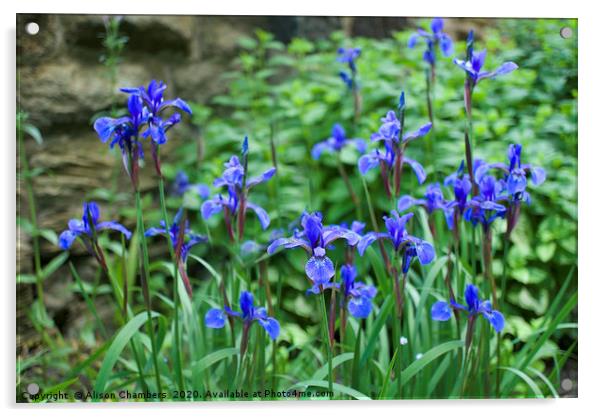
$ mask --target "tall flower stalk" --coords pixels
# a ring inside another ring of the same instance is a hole
[[[450,36],[443,32],[444,22],[442,18],[435,18],[431,20],[430,28],[430,32],[420,28],[408,39],[408,48],[414,48],[421,39],[426,44],[426,48],[423,54],[423,61],[427,63],[427,69],[425,70],[426,92],[426,101],[429,120],[433,127],[433,131],[430,136],[425,140],[426,150],[434,167],[433,148],[435,123],[435,119],[433,105],[436,80],[436,52],[438,47],[444,57],[448,57],[453,53],[454,45]]]
[[[170,109],[181,110],[191,115],[192,112],[186,102],[178,98],[165,101],[163,96],[167,86],[161,81],[152,80],[147,87],[122,88],[121,91],[129,95],[128,102],[128,115],[120,118],[103,117],[95,120],[94,127],[102,142],[110,141],[110,147],[118,144],[122,152],[124,167],[132,183],[135,192],[137,221],[137,225],[143,257],[141,271],[142,286],[147,312],[147,327],[150,334],[157,388],[161,391],[161,382],[158,364],[158,356],[151,311],[151,295],[148,287],[149,261],[139,186],[139,162],[144,156],[140,139],[150,139],[151,151],[156,172],[159,178],[159,186],[164,223],[169,225],[165,204],[163,176],[161,170],[161,163],[159,155],[159,146],[167,142],[167,131],[181,121],[180,113],[176,112],[165,118],[162,113]],[[174,257],[173,251],[170,251],[174,264],[174,295],[175,317],[178,318],[177,263]],[[179,374],[178,381],[183,387],[183,378]],[[176,336],[176,344],[180,343],[180,338]],[[177,366],[181,366],[180,359]]]
[[[430,122],[421,126],[418,130],[405,133],[405,94],[402,90],[399,100],[397,115],[393,110],[389,111],[385,117],[381,119],[382,124],[378,131],[371,136],[371,141],[384,143],[384,152],[377,149],[359,158],[358,165],[361,174],[365,175],[369,169],[380,168],[384,189],[390,199],[399,197],[403,165],[409,165],[414,171],[420,184],[426,180],[426,173],[421,164],[406,156],[406,148],[409,143],[427,134],[433,126]]]
[[[229,197],[224,197],[220,194],[215,195],[203,203],[201,210],[203,218],[207,219],[216,214],[223,212],[224,220],[228,234],[232,242],[238,242],[244,237],[244,233],[247,210],[249,209],[255,212],[262,228],[266,230],[270,223],[270,218],[265,209],[249,201],[249,193],[254,187],[271,179],[276,171],[276,167],[271,167],[258,176],[249,178],[248,171],[248,155],[249,149],[248,140],[246,136],[242,145],[241,158],[235,155],[231,157],[229,161],[224,164],[225,168],[221,177],[217,178],[214,182],[214,187],[226,187]]]
[[[205,318],[205,325],[210,328],[220,329],[225,326],[226,317],[242,321],[242,332],[240,346],[240,356],[237,377],[237,387],[240,387],[241,381],[244,381],[244,375],[250,332],[253,323],[257,322],[266,332],[272,340],[276,340],[280,333],[280,324],[275,318],[268,316],[267,310],[262,307],[254,307],[254,296],[249,291],[242,291],[239,300],[240,311],[234,311],[226,304],[223,309],[214,308],[207,311]],[[234,320],[230,320],[231,326]]]
[[[333,382],[332,365],[334,335],[329,325],[324,290],[336,286],[331,280],[335,275],[335,268],[334,264],[327,254],[327,249],[331,248],[333,242],[340,239],[344,239],[351,245],[358,245],[358,235],[350,230],[336,226],[324,226],[321,213],[304,213],[301,217],[301,225],[304,230],[296,231],[292,237],[275,239],[269,246],[267,251],[271,256],[280,246],[289,249],[300,247],[307,251],[308,259],[305,265],[305,272],[311,284],[309,291],[320,295],[319,305],[323,324],[324,339],[329,345],[325,348],[328,360],[329,387],[332,391]]]
[[[393,250],[390,274],[393,281],[394,291],[396,302],[396,320],[393,325],[393,340],[400,340],[403,324],[403,316],[405,300],[405,291],[407,276],[412,260],[417,257],[422,265],[432,262],[435,257],[435,249],[430,243],[409,234],[406,229],[407,222],[413,217],[413,212],[400,216],[396,211],[392,211],[390,217],[384,217],[387,232],[370,232],[364,235],[358,245],[359,254],[363,255],[368,246],[377,241],[384,240],[390,242]],[[398,390],[400,397],[402,394],[401,374],[402,368],[402,356],[397,355],[396,374],[398,385]]]
[[[469,173],[473,187],[473,194],[477,195],[476,188],[476,184],[473,173],[473,161],[472,156],[474,152],[473,146],[474,142],[472,113],[473,107],[473,91],[480,81],[489,78],[493,78],[510,73],[517,69],[518,65],[511,61],[505,62],[493,71],[485,71],[483,68],[486,56],[486,50],[478,51],[474,51],[474,31],[470,30],[466,42],[466,55],[465,60],[454,59],[454,63],[466,72],[466,77],[464,87],[464,98],[466,119],[465,130],[465,157]]]
[[[354,126],[357,126],[361,115],[362,105],[362,100],[359,87],[357,66],[356,61],[361,56],[361,48],[346,48],[340,47],[337,52],[338,56],[336,61],[348,65],[349,73],[340,70],[339,75],[344,83],[352,94],[354,110]]]

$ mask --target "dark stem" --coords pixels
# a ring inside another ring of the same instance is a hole
[[[493,301],[493,305],[494,309],[498,309],[498,305],[497,290],[495,280],[493,276],[492,269],[492,229],[488,226],[484,226],[483,231],[483,263],[484,273],[490,284],[491,288]]]
[[[350,180],[341,161],[340,157],[340,153],[337,154],[338,161],[337,165],[338,167],[339,173],[344,182],[347,189],[350,197],[356,209],[358,217],[361,217],[361,207],[359,199],[354,190]]]

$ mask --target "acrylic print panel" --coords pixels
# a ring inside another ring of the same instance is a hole
[[[577,21],[565,19],[495,19],[346,17],[35,15],[17,16],[17,139],[18,144],[17,283],[17,402],[216,401],[312,401],[337,400],[575,397],[577,393]]]

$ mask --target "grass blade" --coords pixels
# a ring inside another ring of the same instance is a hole
[[[333,391],[346,395],[358,400],[371,400],[371,398],[364,394],[354,389],[344,385],[336,383],[333,383]],[[305,380],[307,381],[302,381],[290,387],[288,390],[305,387],[304,388],[311,386],[328,389],[329,383],[328,381],[320,380]]]
[[[543,394],[537,385],[532,378],[522,371],[516,368],[510,367],[499,367],[499,369],[511,372],[513,374],[519,377],[530,387],[536,398],[544,398]]]
[[[133,318],[124,326],[122,328],[113,340],[102,363],[94,388],[95,392],[105,392],[105,388],[112,371],[113,367],[119,358],[120,354],[133,336],[138,332],[139,328],[147,322],[147,312],[141,312]],[[161,315],[156,312],[152,312],[151,315],[153,318]]]

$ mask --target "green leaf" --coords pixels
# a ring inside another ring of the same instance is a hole
[[[333,383],[333,391],[350,396],[351,397],[358,400],[371,400],[371,398],[364,394],[354,389],[344,385],[336,383]],[[327,381],[319,380],[305,380],[307,381],[302,381],[290,387],[288,390],[292,390],[298,388],[313,386],[328,389],[329,385]]]
[[[333,369],[345,362],[350,360],[354,358],[354,354],[350,352],[344,353],[333,358],[332,363],[332,367]],[[328,364],[325,364],[319,369],[314,373],[311,379],[314,380],[320,380],[325,378],[328,374]]]
[[[37,282],[36,277],[35,275],[31,274],[17,274],[17,284],[33,284]]]
[[[56,394],[64,390],[79,380],[79,377],[74,377],[44,390],[43,390],[42,394],[39,399],[33,402],[40,403],[45,403],[50,399],[46,396],[51,396],[52,394]]]
[[[402,385],[404,385],[420,371],[440,356],[455,349],[462,348],[465,343],[461,340],[456,340],[443,343],[429,350],[419,359],[413,362],[401,372]]]
[[[194,364],[193,365],[194,371],[199,373],[222,360],[227,358],[231,356],[237,355],[240,351],[236,348],[226,348],[213,352],[207,355]]]
[[[42,279],[46,279],[49,277],[65,263],[69,256],[69,252],[62,252],[57,256],[50,261],[43,269],[41,273]]]
[[[121,353],[132,337],[138,332],[139,328],[147,322],[147,312],[141,312],[130,320],[117,334],[112,342],[102,363],[93,389],[97,392],[105,392],[106,385],[112,373],[113,368],[115,364],[120,357]],[[155,318],[160,316],[160,314],[156,312],[152,312],[151,317]]]
[[[550,391],[550,392],[554,398],[559,398],[559,396],[555,388],[549,379],[540,371],[531,367],[526,368],[532,373],[539,377],[547,386]]]
[[[540,269],[536,268],[521,268],[513,271],[511,276],[518,281],[526,285],[531,284],[538,284],[546,280],[549,276],[546,272]]]
[[[36,127],[30,124],[24,124],[23,127],[24,132],[26,133],[34,139],[38,145],[42,145],[43,143],[43,138],[41,133],[39,129]]]
[[[393,368],[394,368],[396,359],[399,352],[399,345],[395,350],[386,372],[383,378],[383,383],[378,399],[382,399],[386,398],[388,386]]]
[[[552,243],[545,244],[541,244],[536,247],[536,252],[539,259],[543,262],[547,262],[551,260],[554,255],[554,253],[556,249],[556,244],[552,242]]]
[[[515,368],[511,367],[499,367],[499,369],[511,372],[521,378],[530,387],[536,398],[544,398],[543,394],[535,382],[525,373]]]
[[[217,281],[218,284],[221,283],[222,279],[221,275],[208,263],[203,259],[197,256],[190,254],[189,257],[195,260],[203,265]]]
[[[360,367],[365,366],[371,357],[374,350],[376,346],[379,335],[381,329],[384,325],[389,315],[393,305],[394,304],[392,295],[388,295],[383,304],[378,314],[376,319],[372,325],[371,328],[370,334],[367,340],[367,344],[360,361]]]

